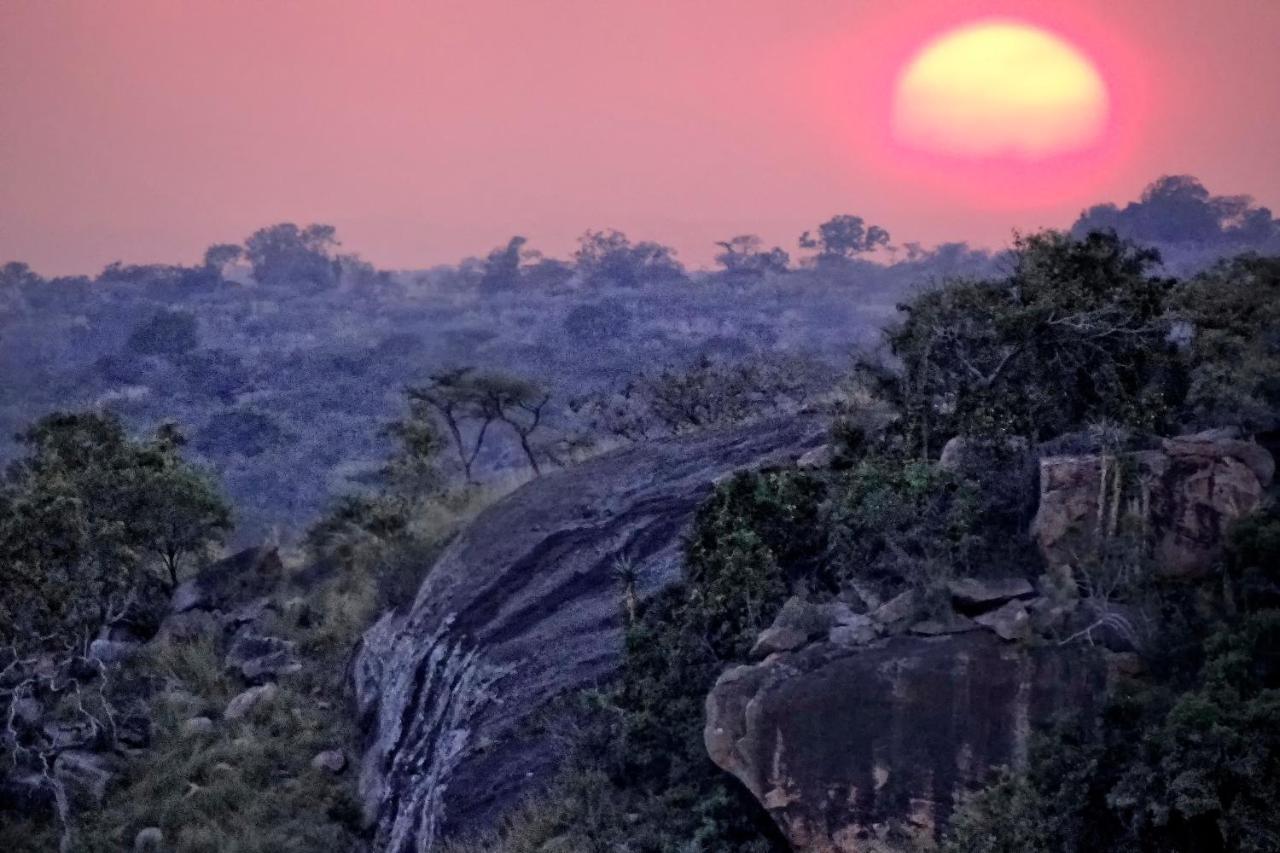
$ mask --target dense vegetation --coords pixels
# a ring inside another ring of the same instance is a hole
[[[835,413],[832,462],[822,468],[745,473],[721,485],[694,520],[683,583],[643,602],[625,557],[615,567],[626,657],[618,680],[575,699],[581,737],[553,790],[522,808],[493,838],[459,841],[460,848],[524,851],[766,851],[786,848],[761,806],[708,760],[702,740],[703,702],[717,676],[741,662],[791,594],[841,598],[862,609],[907,590],[940,607],[946,581],[960,574],[1037,577],[1044,569],[1024,534],[1035,500],[1025,461],[1037,448],[1085,446],[1110,453],[1198,427],[1234,427],[1274,448],[1280,421],[1280,258],[1252,253],[1208,264],[1221,251],[1275,246],[1276,221],[1245,200],[1213,197],[1189,179],[1164,179],[1128,209],[1090,209],[1071,234],[1030,234],[999,258],[964,248],[903,246],[887,265],[866,258],[890,250],[888,233],[853,216],[837,216],[800,238],[804,262],[746,235],[724,241],[716,272],[687,272],[665,246],[589,231],[571,262],[542,258],[517,237],[484,258],[419,274],[380,272],[338,249],[331,227],[274,225],[235,245],[212,246],[197,267],[109,267],[94,279],[45,280],[18,263],[0,270],[0,349],[7,386],[0,427],[17,434],[0,492],[0,638],[6,648],[0,690],[8,720],[36,691],[58,714],[114,729],[118,710],[142,702],[155,727],[102,810],[72,822],[68,808],[0,828],[0,846],[48,848],[58,835],[90,850],[121,849],[142,827],[159,826],[176,851],[357,849],[365,839],[350,781],[309,765],[314,752],[353,739],[340,694],[350,646],[378,612],[405,604],[455,526],[516,481],[612,444],[688,432],[816,405]],[[946,844],[957,851],[1269,850],[1280,844],[1276,821],[1280,611],[1280,517],[1273,499],[1264,512],[1240,524],[1219,572],[1196,585],[1157,583],[1118,539],[1125,602],[1155,619],[1142,675],[1109,695],[1101,735],[1079,720],[1044,735],[1026,772],[1005,774],[961,807]],[[298,646],[309,664],[248,717],[194,738],[182,719],[224,707],[238,687],[211,645],[163,638],[118,668],[86,653],[95,640],[154,633],[173,589],[233,538],[256,541],[277,524],[296,542],[285,581],[309,614],[270,626]],[[8,726],[0,758],[38,768],[43,760]],[[1183,269],[1124,237],[1180,239]],[[962,465],[939,465],[943,445],[958,436],[974,450]],[[884,321],[884,348],[846,359]],[[33,683],[8,677],[44,659],[53,662]],[[1160,231],[1171,210],[1195,225]]]
[[[1270,318],[1280,305],[1280,277],[1274,259],[1242,257],[1183,282],[1151,275],[1156,256],[1106,233],[1076,238],[1049,233],[1021,240],[1006,278],[947,283],[904,305],[902,322],[887,332],[894,364],[864,363],[857,373],[880,406],[853,408],[833,432],[840,448],[829,470],[746,473],[721,486],[698,514],[688,545],[685,583],[636,607],[625,564],[619,571],[620,599],[627,622],[625,666],[616,686],[586,695],[587,732],[555,791],[516,814],[497,836],[460,846],[462,850],[719,851],[786,849],[756,802],[708,760],[702,739],[703,701],[717,676],[747,659],[753,643],[790,595],[837,596],[861,605],[914,588],[927,608],[945,602],[945,582],[959,575],[1036,576],[1045,570],[1024,533],[1035,502],[1020,464],[1029,442],[1106,451],[1208,424],[1238,426],[1251,435],[1274,430],[1279,401],[1271,384],[1280,355]],[[955,853],[1111,850],[1274,850],[1280,830],[1271,808],[1280,779],[1275,648],[1280,621],[1280,520],[1273,502],[1265,513],[1240,523],[1220,572],[1197,583],[1160,581],[1121,530],[1085,571],[1122,572],[1125,583],[1106,587],[1156,626],[1143,644],[1146,676],[1123,683],[1108,699],[1101,734],[1085,721],[1064,720],[1060,731],[1042,735],[1025,774],[1007,773],[961,807],[944,846]],[[944,469],[936,461],[943,442],[958,435],[982,451]]]
[[[542,465],[571,460],[582,444],[612,441],[614,413],[627,413],[645,378],[710,358],[722,369],[744,361],[782,358],[843,371],[851,349],[875,347],[879,327],[893,316],[895,303],[922,286],[957,277],[981,279],[1001,269],[1004,257],[958,245],[891,244],[885,229],[848,214],[832,217],[801,237],[791,253],[742,234],[723,240],[714,271],[688,270],[669,248],[609,231],[587,232],[570,259],[545,258],[518,237],[482,257],[425,271],[383,272],[343,250],[332,227],[282,224],[261,229],[237,245],[215,244],[192,266],[111,264],[94,277],[45,278],[18,261],[0,267],[0,373],[7,392],[0,401],[0,459],[13,459],[21,450],[8,440],[44,411],[110,409],[133,430],[151,431],[167,420],[183,424],[193,459],[216,471],[238,515],[236,541],[255,542],[274,529],[291,542],[336,495],[377,471],[388,445],[372,425],[396,417],[403,388],[458,368],[515,375],[552,393],[534,449]],[[1279,238],[1272,214],[1242,198],[1213,196],[1191,178],[1160,180],[1113,222],[1121,235],[1162,246],[1168,273],[1202,269],[1226,253],[1274,249]],[[475,464],[487,475],[527,467],[526,455],[507,429],[487,441]],[[1076,225],[1103,224],[1095,208]]]
[[[1006,775],[966,803],[958,813],[945,849],[951,853],[1075,853],[1079,851],[1268,851],[1280,846],[1280,823],[1273,808],[1280,791],[1280,514],[1274,503],[1267,512],[1238,524],[1220,574],[1194,588],[1151,590],[1162,597],[1163,615],[1146,677],[1125,682],[1109,698],[1097,737],[1087,721],[1066,721],[1059,730],[1041,735],[1026,772]]]

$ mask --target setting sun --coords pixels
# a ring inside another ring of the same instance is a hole
[[[1038,27],[1012,20],[989,20],[963,26],[934,39],[913,56],[899,76],[895,90],[892,117],[894,137],[902,144],[918,150],[961,157],[1037,160],[1087,148],[1101,138],[1108,116],[1109,100],[1106,83],[1090,59],[1067,41]]]

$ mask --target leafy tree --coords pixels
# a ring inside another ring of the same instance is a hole
[[[438,457],[444,445],[431,412],[423,405],[414,405],[411,399],[408,416],[388,424],[386,434],[395,439],[397,446],[382,471],[382,477],[390,496],[409,506],[418,504],[429,495],[439,491],[441,479],[437,466]]]
[[[197,320],[192,314],[186,312],[161,310],[135,329],[131,334],[128,341],[128,347],[135,352],[147,355],[157,355],[171,358],[183,355],[199,347],[199,338]]]
[[[1187,357],[1190,372],[1187,405],[1196,426],[1237,426],[1250,433],[1273,430],[1280,426],[1280,258],[1246,255],[1220,264],[1187,283],[1175,296],[1175,314],[1189,326],[1190,342]]]
[[[9,262],[0,267],[0,312],[16,314],[26,306],[28,294],[44,285],[43,279],[33,271],[27,264],[18,262]]]
[[[878,225],[867,225],[861,217],[845,214],[835,216],[818,226],[818,231],[815,236],[806,230],[799,238],[799,244],[802,249],[816,250],[818,261],[846,261],[888,245],[890,238],[889,232]]]
[[[790,261],[788,253],[779,247],[763,251],[763,242],[755,235],[738,235],[729,240],[716,243],[723,251],[716,255],[715,259],[731,277],[743,279],[755,279],[771,273],[778,274],[788,272]]]
[[[392,555],[408,529],[408,518],[404,504],[383,496],[359,496],[349,495],[338,499],[328,513],[308,530],[306,544],[311,553],[322,559],[331,561],[350,573],[377,572]]]
[[[620,231],[588,231],[579,239],[579,247],[573,257],[579,273],[594,284],[611,284],[624,287],[637,287],[643,284],[677,280],[684,278],[684,269],[675,258],[674,249],[652,242],[645,241],[633,244],[627,236]]]
[[[177,432],[167,427],[150,443],[131,442],[118,421],[110,415],[58,413],[42,419],[19,437],[29,454],[11,467],[0,490],[0,570],[7,593],[0,617],[0,629],[6,642],[27,645],[49,642],[65,647],[81,646],[102,626],[121,616],[135,602],[151,578],[148,554],[158,557],[169,581],[176,582],[180,561],[220,541],[230,525],[228,509],[205,478],[180,460]]]
[[[537,253],[525,249],[528,240],[521,236],[513,236],[505,246],[490,251],[483,264],[479,286],[482,292],[491,293],[513,290],[519,288],[521,277],[521,265],[523,261],[536,257]]]
[[[214,244],[207,248],[203,257],[203,262],[205,267],[216,272],[220,276],[227,265],[240,260],[245,254],[244,248],[236,244]]]
[[[292,223],[282,223],[258,230],[245,241],[246,255],[252,266],[254,279],[261,285],[293,288],[301,292],[315,292],[330,289],[337,284],[339,269],[330,252],[338,245],[335,227],[327,225],[314,224],[301,228]]]
[[[434,374],[426,384],[409,388],[406,392],[414,420],[419,420],[432,414],[440,420],[452,439],[467,482],[474,483],[474,466],[492,425],[499,423],[511,428],[535,475],[542,473],[537,451],[533,443],[534,435],[545,426],[544,417],[551,395],[531,381],[498,372],[483,372],[467,367]]]
[[[167,573],[170,588],[177,587],[184,562],[207,553],[212,546],[220,544],[232,527],[230,508],[205,473],[184,463],[178,453],[186,441],[176,429],[167,426],[162,428],[149,452],[148,465],[142,466],[135,488],[139,494],[139,519],[148,549],[160,558]]]
[[[1052,231],[1018,239],[1009,276],[995,280],[953,282],[926,292],[902,307],[905,320],[885,332],[895,367],[862,363],[861,370],[902,414],[910,448],[924,456],[937,451],[949,436],[960,434],[1003,440],[1016,435],[1041,440],[1099,418],[1152,429],[1167,427],[1181,391],[1164,305],[1173,282],[1151,275],[1159,255],[1099,232],[1078,240]]]
[[[1139,201],[1130,203],[1122,209],[1113,204],[1096,205],[1083,212],[1071,230],[1072,234],[1082,238],[1092,231],[1111,230],[1125,238],[1142,242],[1175,244],[1263,246],[1280,234],[1280,224],[1266,207],[1257,207],[1249,196],[1214,196],[1195,177],[1188,175],[1171,175],[1161,177],[1145,188]]]
[[[953,572],[971,569],[981,540],[976,534],[983,506],[972,484],[930,462],[897,460],[869,455],[849,469],[839,480],[833,494],[830,520],[833,564],[843,578],[879,585],[885,595],[894,594],[909,586],[934,594]]]

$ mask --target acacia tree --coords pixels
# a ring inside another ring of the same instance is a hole
[[[425,384],[405,389],[412,419],[423,420],[434,416],[442,422],[451,437],[464,473],[465,483],[474,484],[473,467],[482,448],[489,428],[496,417],[483,392],[476,384],[474,368],[466,367],[434,373]]]
[[[541,470],[531,438],[543,425],[543,416],[551,397],[550,393],[529,380],[502,374],[484,374],[475,378],[477,388],[481,390],[494,417],[509,427],[516,435],[522,450],[535,476],[541,476]]]
[[[780,274],[789,271],[790,255],[780,247],[765,250],[762,240],[757,235],[738,235],[726,241],[720,241],[715,244],[723,250],[715,257],[716,262],[722,266],[727,274],[735,278],[746,279],[756,279],[770,273]]]
[[[541,469],[533,443],[533,435],[545,425],[544,417],[551,395],[532,381],[496,372],[483,372],[467,367],[434,374],[425,385],[410,387],[406,392],[414,418],[436,416],[452,438],[467,484],[475,484],[474,466],[493,424],[502,423],[513,431],[535,475],[540,475]]]

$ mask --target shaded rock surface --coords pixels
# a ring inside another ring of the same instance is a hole
[[[170,609],[175,614],[193,610],[225,610],[237,604],[268,595],[278,587],[283,574],[283,565],[276,548],[263,546],[247,549],[208,566],[194,577],[180,584],[173,593]]]
[[[650,443],[617,451],[537,479],[481,514],[449,547],[430,572],[406,616],[386,615],[366,635],[352,675],[367,740],[359,784],[367,818],[377,825],[376,847],[389,853],[429,850],[442,835],[484,828],[527,791],[536,790],[556,768],[563,745],[554,735],[554,700],[612,673],[621,659],[621,625],[614,562],[624,555],[638,570],[637,592],[648,596],[681,577],[681,537],[714,482],[736,470],[788,463],[822,442],[823,428],[815,419],[796,418]]]
[[[1265,449],[1254,443],[1233,438],[1221,430],[1164,440],[1159,449],[1130,452],[1111,458],[1096,454],[1045,457],[1040,463],[1040,501],[1031,532],[1050,567],[1067,569],[1082,550],[1081,537],[1097,536],[1116,523],[1117,514],[1146,532],[1154,562],[1166,576],[1194,577],[1208,570],[1220,553],[1225,531],[1231,522],[1257,508],[1274,475],[1274,460]],[[1115,513],[1110,502],[1119,500]]]
[[[737,777],[769,811],[797,851],[823,853],[907,849],[912,842],[931,840],[948,819],[958,791],[981,784],[992,767],[1023,763],[1031,728],[1068,709],[1090,711],[1105,685],[1106,667],[1099,655],[1082,645],[1028,649],[1001,641],[991,633],[983,631],[934,637],[895,636],[856,649],[825,642],[725,672],[707,698],[705,740],[713,761]]]
[[[973,578],[962,578],[948,583],[948,591],[958,606],[965,609],[981,609],[1000,604],[1011,599],[1032,597],[1035,591],[1030,582],[1022,578],[981,579]]]

